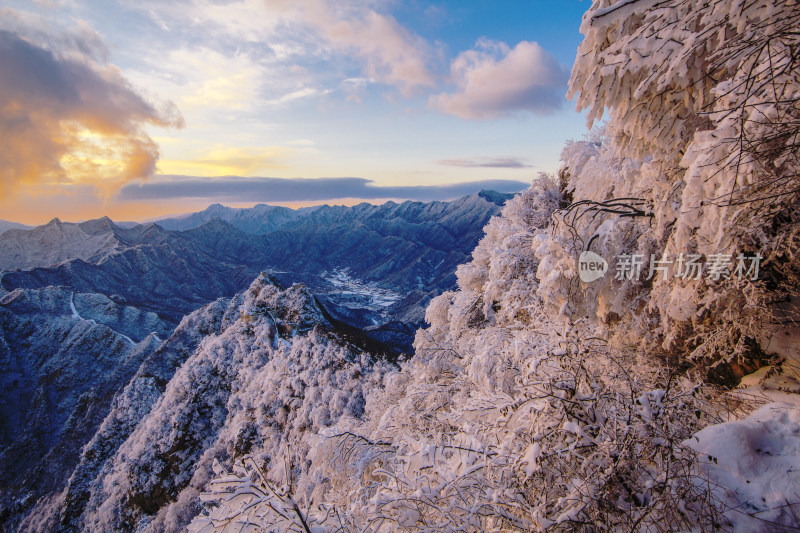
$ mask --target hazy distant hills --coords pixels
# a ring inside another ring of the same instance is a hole
[[[230,224],[243,232],[256,235],[261,235],[283,230],[288,231],[312,224],[334,224],[346,221],[374,219],[375,220],[402,220],[414,224],[428,224],[436,223],[455,229],[457,217],[469,224],[469,218],[484,205],[494,204],[500,206],[514,195],[492,191],[483,191],[451,202],[415,202],[409,201],[399,204],[390,201],[380,205],[364,203],[352,207],[327,205],[302,208],[296,210],[284,207],[259,204],[251,208],[231,208],[216,203],[202,211],[182,216],[166,218],[152,221],[165,229],[182,231],[198,227],[216,218]]]
[[[31,229],[33,227],[23,224],[2,220],[0,220],[0,234],[1,234],[8,230],[13,229],[19,229],[23,230],[27,229]]]
[[[263,234],[278,230],[283,225],[317,208],[318,207],[303,208],[296,210],[280,206],[274,206],[263,204],[259,204],[251,208],[232,208],[218,204],[214,204],[202,211],[183,216],[160,219],[153,221],[165,229],[181,231],[197,227],[216,218],[226,222],[246,233],[255,234]]]

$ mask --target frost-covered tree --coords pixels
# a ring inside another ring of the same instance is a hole
[[[368,392],[362,418],[345,418],[305,439],[310,467],[294,485],[315,487],[312,493],[292,490],[284,477],[261,473],[254,462],[246,462],[234,472],[222,471],[205,496],[212,507],[191,525],[193,531],[273,530],[384,531],[590,530],[603,527],[658,530],[661,524],[689,527],[715,523],[717,511],[705,489],[691,478],[696,455],[681,443],[709,420],[718,420],[708,408],[708,394],[685,377],[588,334],[590,327],[575,327],[549,315],[544,301],[537,296],[536,274],[540,267],[532,245],[536,235],[553,231],[553,214],[559,207],[560,194],[556,182],[544,175],[527,191],[506,204],[502,216],[491,220],[471,262],[458,270],[459,290],[436,297],[427,310],[430,328],[417,332],[415,357]]]
[[[646,329],[658,333],[667,347],[680,347],[706,363],[743,355],[771,324],[765,317],[776,312],[775,302],[797,291],[798,209],[798,135],[800,131],[800,6],[796,1],[600,0],[585,14],[581,30],[585,36],[573,69],[569,94],[577,97],[578,108],[587,110],[590,124],[607,113],[606,144],[587,156],[586,147],[568,146],[564,153],[577,200],[598,202],[627,197],[636,201],[646,217],[620,230],[629,232],[627,244],[613,251],[675,261],[680,254],[696,254],[704,264],[724,257],[729,270],[721,278],[675,279],[675,269],[635,288],[626,282],[610,291],[599,291],[601,299],[618,304],[598,309],[600,319],[621,314],[645,298],[654,322],[648,320]],[[740,254],[761,259],[760,281],[732,276]],[[586,242],[595,237],[603,238],[609,233],[581,217],[572,229]],[[605,171],[590,162],[616,159],[620,162]],[[615,225],[620,217],[600,214],[601,219]]]
[[[251,523],[253,530],[412,531],[701,531],[742,528],[760,531],[799,526],[795,510],[800,492],[791,489],[786,502],[744,487],[730,468],[737,458],[718,461],[712,435],[748,434],[757,421],[734,427],[717,426],[702,438],[693,438],[702,427],[745,412],[753,405],[703,384],[705,365],[731,361],[755,348],[776,313],[776,300],[796,289],[797,200],[798,48],[800,7],[793,1],[597,0],[584,17],[584,35],[569,89],[593,121],[608,113],[606,126],[565,147],[560,181],[543,175],[490,222],[471,262],[457,269],[458,289],[434,298],[426,312],[428,327],[417,332],[414,357],[365,392],[362,417],[344,417],[302,435],[309,465],[294,483],[246,462],[234,472],[222,471],[207,493],[208,511],[191,525],[194,531],[218,531]],[[661,261],[683,252],[707,260],[719,255],[760,254],[764,260],[762,280],[719,276],[677,277],[643,263],[640,277],[609,275],[590,284],[579,279],[577,256],[588,249],[610,260],[635,254]],[[800,455],[793,429],[768,444],[794,458]],[[750,458],[762,453],[760,437],[746,437],[736,444]],[[797,483],[783,463],[769,473],[785,488]],[[773,427],[798,418],[790,412],[762,417]],[[758,472],[750,472],[754,487],[769,485]]]

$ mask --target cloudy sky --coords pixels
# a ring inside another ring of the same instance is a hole
[[[64,220],[79,220],[108,215],[117,220],[135,220],[201,209],[214,201],[241,207],[259,202],[297,206],[324,203],[351,204],[362,200],[445,199],[487,188],[509,191],[521,190],[541,171],[555,171],[563,141],[584,134],[584,119],[563,96],[580,37],[578,28],[588,0],[449,0],[242,0],[226,1],[174,0],[0,0],[0,219],[39,224],[57,216]]]

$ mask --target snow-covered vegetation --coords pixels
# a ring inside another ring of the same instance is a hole
[[[584,36],[569,89],[592,121],[606,114],[608,122],[585,139],[565,146],[560,176],[541,176],[489,223],[471,262],[458,269],[458,289],[435,298],[427,309],[428,328],[416,333],[416,355],[395,371],[382,367],[361,387],[364,408],[318,419],[309,432],[285,426],[275,442],[291,442],[283,451],[271,443],[268,461],[261,452],[236,455],[213,466],[216,476],[201,495],[207,509],[190,523],[189,531],[558,531],[791,530],[800,527],[800,423],[796,395],[724,389],[761,365],[771,366],[754,385],[767,388],[798,359],[781,360],[769,353],[774,337],[793,320],[797,283],[797,146],[800,129],[800,6],[796,1],[597,0],[583,19]],[[607,260],[611,268],[604,278],[588,284],[578,277],[578,255],[589,249]],[[644,257],[641,276],[613,274],[621,258]],[[267,396],[282,389],[267,373],[260,380]],[[690,256],[705,266],[697,275],[681,272]],[[294,417],[306,417],[316,408],[304,402]]]
[[[174,224],[205,224],[179,235],[153,226],[123,230],[107,221],[13,233],[6,244],[28,262],[24,242],[49,241],[56,230],[83,242],[87,261],[101,256],[97,266],[74,260],[49,268],[1,273],[2,280],[29,280],[0,299],[0,363],[11,369],[3,383],[13,391],[22,376],[40,374],[47,384],[32,400],[31,431],[0,459],[27,492],[9,502],[0,520],[21,531],[251,532],[272,531],[791,531],[800,528],[800,371],[798,312],[798,134],[800,130],[800,2],[791,0],[596,0],[583,19],[581,44],[569,89],[595,128],[563,149],[560,173],[540,176],[489,221],[470,261],[457,268],[457,287],[431,300],[411,358],[372,353],[376,338],[303,284],[285,287],[269,275],[212,260],[263,249],[282,251],[295,272],[313,271],[342,294],[380,309],[417,302],[448,287],[461,249],[416,252],[416,241],[432,244],[470,239],[506,199],[484,192],[455,202],[314,209],[298,230],[312,229],[316,240],[249,236],[212,217],[223,214],[252,233],[266,232],[262,208],[235,212],[218,206]],[[239,294],[210,302],[171,325],[126,303],[131,300],[161,304],[177,295],[206,303],[220,281],[233,281]],[[46,286],[78,279],[93,285],[110,278],[111,294]],[[608,268],[588,281],[578,259],[590,251]],[[40,467],[15,459],[40,448],[48,452]],[[64,420],[64,431],[46,435],[51,410]],[[171,274],[161,267],[189,257],[192,268]],[[280,211],[274,224],[294,224],[300,219]],[[21,353],[38,364],[15,370]],[[56,359],[46,357],[52,345],[61,345]],[[330,242],[358,243],[358,247],[330,246]],[[371,220],[369,231],[351,220]],[[46,261],[63,261],[61,249]]]

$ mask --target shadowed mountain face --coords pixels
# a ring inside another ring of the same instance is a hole
[[[139,342],[92,319],[85,318],[76,313],[75,295],[64,289],[50,287],[46,289],[13,291],[0,298],[0,450],[0,523],[5,523],[19,510],[31,504],[42,494],[52,490],[53,482],[63,482],[77,461],[81,449],[107,414],[112,398],[159,342],[155,334],[141,335],[134,331],[136,325],[148,325],[156,329],[164,328],[155,317],[146,315],[133,308],[117,309],[129,324],[128,332],[141,338]],[[91,307],[86,295],[81,295],[80,307],[88,311]]]
[[[185,318],[170,337],[162,341],[156,333],[147,334],[137,342],[144,330],[135,331],[135,327],[158,326],[152,317],[129,308],[115,314],[128,317],[128,332],[137,336],[133,338],[83,315],[110,307],[97,305],[100,295],[75,294],[60,288],[50,287],[45,289],[18,289],[0,298],[0,465],[0,522],[12,532],[12,527],[40,497],[63,488],[72,475],[71,486],[80,485],[83,478],[95,476],[99,467],[131,424],[135,424],[158,397],[176,369],[206,336],[216,334],[225,315],[226,299],[213,302]],[[132,418],[108,421],[101,429],[101,424],[115,407],[125,409]],[[82,502],[82,491],[73,491],[69,509]],[[86,444],[98,440],[92,449],[81,451]],[[82,468],[72,473],[80,463]]]

